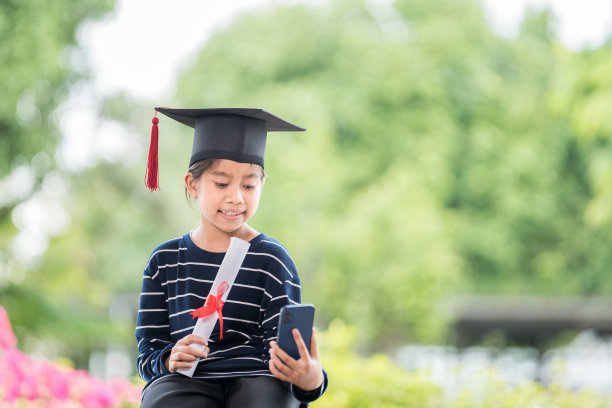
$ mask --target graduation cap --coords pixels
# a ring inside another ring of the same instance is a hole
[[[155,107],[156,114],[152,121],[151,143],[149,152],[147,170],[145,177],[145,184],[152,191],[159,189],[158,176],[158,125],[157,111],[181,123],[194,128],[194,135],[192,151],[189,166],[202,159],[227,159],[239,162],[257,164],[263,167],[267,132],[274,131],[304,131],[305,129],[288,122],[262,109],[246,108],[179,109]]]

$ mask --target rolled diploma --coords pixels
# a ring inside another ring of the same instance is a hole
[[[240,268],[250,246],[248,242],[231,236],[229,247],[224,257],[211,288],[210,293],[216,296],[218,286],[224,281],[228,283],[229,288],[222,296],[221,300],[225,302]],[[210,315],[198,319],[192,333],[197,335],[208,341],[213,330],[218,320],[217,312]],[[199,360],[192,364],[192,368],[179,368],[177,371],[185,376],[192,377]],[[189,346],[202,351],[205,347],[197,343],[193,343]]]

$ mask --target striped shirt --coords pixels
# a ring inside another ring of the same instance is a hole
[[[261,233],[250,241],[250,247],[227,297],[223,310],[223,339],[221,341],[218,321],[209,340],[210,353],[206,359],[201,359],[196,368],[193,378],[207,379],[262,375],[272,376],[268,366],[270,341],[276,340],[278,319],[282,305],[300,303],[300,281],[295,265],[286,249],[277,241]],[[196,322],[190,313],[204,304],[225,254],[205,251],[194,244],[188,233],[181,237],[163,243],[154,250],[144,271],[136,331],[138,346],[137,368],[140,377],[149,383],[169,373],[164,366],[164,361],[177,341],[192,332]]]

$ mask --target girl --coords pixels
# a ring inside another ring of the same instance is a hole
[[[309,351],[296,329],[293,335],[300,351],[300,358],[296,360],[287,355],[275,342],[279,311],[283,305],[300,303],[300,280],[295,266],[286,249],[277,241],[251,228],[247,223],[257,210],[264,181],[263,162],[267,132],[280,130],[299,131],[304,130],[260,109],[183,109],[155,108],[160,112],[195,129],[192,153],[188,171],[184,177],[186,193],[197,200],[200,218],[197,228],[181,237],[163,243],[154,250],[144,271],[136,331],[139,352],[137,363],[139,375],[148,383],[143,391],[142,407],[296,407],[320,398],[327,386],[327,376],[321,366],[314,331]],[[250,242],[250,247],[222,310],[223,333],[217,323],[208,341],[191,333],[195,324],[190,313],[203,305],[230,242],[230,236]],[[152,147],[149,156],[148,185],[152,190],[157,188],[156,155],[157,117],[153,118]],[[198,365],[192,378],[176,373],[179,368],[191,367],[194,363]],[[202,352],[190,346],[193,342],[205,346]]]

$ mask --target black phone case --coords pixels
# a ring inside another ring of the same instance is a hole
[[[302,304],[300,305],[287,305],[282,308],[280,312],[278,327],[278,337],[277,342],[280,348],[296,360],[300,358],[298,348],[292,333],[293,327],[298,329],[306,345],[308,352],[310,347],[315,307],[311,304]]]

